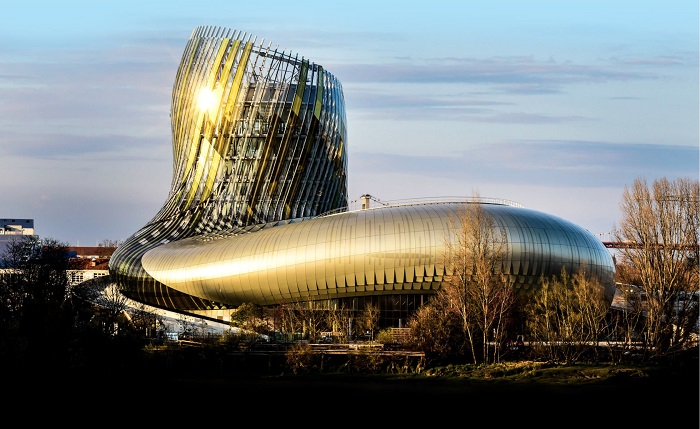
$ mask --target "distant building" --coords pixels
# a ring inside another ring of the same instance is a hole
[[[99,246],[95,247],[91,247],[69,246],[68,249],[69,257],[73,258],[92,259],[92,260],[99,259],[109,259],[116,249],[116,247],[105,247]]]
[[[95,278],[109,275],[108,265],[110,257],[116,249],[116,247],[105,247],[101,246],[91,247],[76,247],[67,247],[69,259],[69,268],[67,272],[70,285],[78,284]],[[4,257],[10,243],[15,240],[30,236],[35,236],[34,223],[34,219],[0,219],[0,267],[4,266]]]
[[[70,259],[68,273],[70,285],[75,285],[92,279],[109,275],[108,265],[110,258],[116,247],[68,247],[68,252]]]
[[[5,236],[28,235],[34,235],[34,219],[0,219],[0,239]]]
[[[4,257],[8,247],[11,242],[21,238],[24,236],[35,236],[34,225],[34,219],[0,219],[0,266],[4,266]]]
[[[82,282],[109,275],[109,272],[107,268],[107,264],[105,262],[104,268],[100,269],[93,267],[86,267],[86,269],[69,269],[67,272],[69,285],[73,286],[82,283]]]

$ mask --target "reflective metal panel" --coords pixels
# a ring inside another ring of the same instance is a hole
[[[395,305],[404,312],[423,301],[404,295],[434,293],[447,273],[443,261],[447,242],[458,226],[458,211],[466,201],[419,203],[347,211],[347,127],[342,84],[322,66],[239,31],[205,25],[194,30],[184,50],[172,92],[173,174],[170,192],[158,214],[117,248],[110,261],[110,276],[128,297],[153,305],[180,310],[230,308],[245,302],[264,304],[366,296],[386,303],[405,300]],[[586,264],[612,297],[614,264],[605,246],[585,230],[563,219],[494,200],[480,203],[507,231],[509,254],[504,267],[517,290],[524,291],[536,286],[541,276],[557,275],[564,268],[571,272]]]
[[[363,294],[372,295],[409,290],[421,283],[427,290],[436,288],[433,277],[441,278],[446,274],[444,260],[447,250],[447,240],[455,235],[464,202],[384,207],[306,219],[280,226],[270,226],[252,234],[245,234],[212,240],[194,237],[158,247],[146,253],[143,258],[143,265],[148,273],[159,281],[178,291],[235,306],[248,300],[245,290],[258,290],[259,304],[281,304],[280,296],[293,300],[340,298],[357,295],[355,285],[366,285]],[[611,299],[614,292],[614,265],[606,248],[593,238],[588,247],[580,247],[574,237],[591,237],[589,232],[565,220],[544,213],[506,205],[484,204],[485,210],[494,216],[499,225],[505,226],[509,237],[530,237],[510,245],[505,268],[512,277],[515,289],[528,288],[541,278],[560,274],[563,267],[572,273],[585,263],[591,274],[600,279]],[[350,231],[358,238],[352,239]]]
[[[195,235],[217,233],[241,227],[310,216],[347,206],[346,120],[342,87],[335,77],[320,66],[289,52],[281,51],[270,44],[257,43],[255,38],[239,31],[218,27],[202,26],[194,30],[184,51],[173,88],[171,112],[173,136],[173,175],[170,193],[159,213],[145,226],[122,244],[110,259],[110,273],[126,294],[144,302],[183,309],[203,309],[218,307],[221,303],[199,299],[200,293],[188,296],[159,283],[143,270],[140,260],[144,252],[161,245]],[[198,265],[202,255],[192,262]]]

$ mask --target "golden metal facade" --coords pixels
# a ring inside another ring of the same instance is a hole
[[[334,76],[306,59],[271,48],[240,32],[216,27],[195,28],[185,50],[175,81],[171,109],[174,159],[172,183],[168,198],[158,214],[117,249],[110,261],[110,275],[127,296],[152,305],[185,311],[231,308],[246,302],[268,305],[297,301],[376,297],[433,295],[447,273],[441,261],[464,201],[417,203],[347,211],[346,119],[341,85]],[[481,200],[481,204],[508,233],[508,259],[503,267],[518,290],[527,290],[543,276],[557,275],[564,266],[571,273],[584,263],[601,282],[612,299],[614,268],[612,258],[602,243],[585,230],[561,218],[507,204]],[[399,298],[397,307],[419,305],[423,298],[405,305]]]
[[[467,202],[442,202],[388,206],[259,226],[255,232],[243,230],[229,236],[202,235],[159,246],[144,255],[143,264],[147,272],[161,282],[184,293],[232,305],[250,302],[267,305],[289,302],[377,295],[413,293],[431,294],[438,289],[444,275],[449,274],[442,261],[448,245],[458,234],[460,214]],[[592,275],[602,280],[610,299],[614,293],[614,267],[607,249],[591,234],[570,222],[547,214],[509,205],[479,203],[507,233],[508,245],[507,257],[502,270],[509,275],[514,287],[520,291],[536,285],[542,276],[558,275],[564,267],[570,274],[584,264]]]
[[[296,55],[259,43],[253,37],[234,30],[205,26],[194,29],[183,54],[172,94],[173,175],[170,192],[163,207],[152,220],[117,249],[110,262],[110,274],[126,294],[135,299],[163,307],[204,309],[221,307],[216,303],[180,293],[154,280],[141,266],[141,256],[151,248],[186,237],[286,219],[314,216],[347,205],[346,117],[342,89],[339,81],[320,66]]]

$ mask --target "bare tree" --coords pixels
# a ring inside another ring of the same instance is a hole
[[[375,306],[370,303],[366,305],[364,309],[361,313],[358,318],[358,328],[361,332],[365,332],[369,334],[369,338],[373,341],[374,337],[374,331],[376,330],[379,318],[379,308]]]
[[[282,305],[281,310],[282,325],[284,330],[296,338],[299,334],[304,338],[315,342],[326,323],[328,311],[327,302],[312,302],[295,302]]]
[[[350,340],[352,329],[353,311],[343,306],[338,307],[332,305],[327,314],[326,323],[330,331],[332,331],[337,340],[341,342],[347,342]]]
[[[556,327],[559,326],[557,309],[559,305],[559,301],[557,289],[553,285],[555,279],[542,278],[539,283],[539,287],[533,297],[530,298],[525,305],[526,321],[527,329],[530,345],[534,353],[545,356],[551,360],[557,360],[556,351],[557,350],[546,346],[554,343],[559,340]]]
[[[7,329],[11,329],[19,324],[27,295],[26,287],[28,286],[24,276],[24,269],[28,264],[34,252],[39,246],[38,239],[31,236],[22,236],[21,238],[10,240],[4,252],[0,257],[0,261],[3,261],[4,268],[0,273],[0,320],[2,323],[1,327],[4,333]]]
[[[31,262],[36,260],[40,254],[42,242],[38,236],[28,235],[14,237],[8,242],[4,252],[0,258],[6,268],[10,268],[16,271],[20,270],[28,266]]]
[[[589,275],[584,265],[572,276],[563,268],[560,275],[541,279],[539,286],[532,294],[526,306],[526,323],[533,353],[554,361],[562,361],[567,363],[576,362],[590,349],[597,358],[598,345],[607,335],[607,319],[609,308],[609,302],[600,283]]]
[[[698,250],[700,231],[700,185],[698,180],[680,178],[673,181],[663,178],[655,181],[649,186],[644,178],[637,178],[630,188],[625,188],[621,199],[622,222],[615,234],[616,241],[628,244],[619,249],[621,263],[630,267],[629,271],[640,291],[643,301],[644,338],[647,352],[656,355],[671,353],[697,344],[698,322],[698,301],[699,257]]]
[[[3,259],[8,269],[5,283],[9,289],[15,293],[17,298],[22,298],[20,303],[22,312],[30,320],[43,323],[51,320],[68,298],[69,285],[67,272],[69,256],[66,244],[50,238],[42,240],[35,236],[24,236],[10,242]]]
[[[143,334],[143,338],[157,338],[160,327],[164,325],[163,317],[159,315],[142,303],[135,303],[130,312],[130,319],[135,330]]]
[[[97,247],[118,247],[122,242],[123,241],[116,240],[104,239],[100,242],[99,242]]]
[[[73,316],[69,298],[69,285],[67,272],[69,258],[66,244],[51,238],[40,240],[38,236],[22,236],[10,242],[1,258],[5,269],[0,277],[0,314],[2,321],[0,337],[5,341],[12,341],[16,344],[7,344],[8,349],[19,345],[17,357],[23,360],[22,354],[26,353],[42,359],[51,359],[51,355],[57,355],[66,345],[62,343],[73,331]],[[0,342],[0,348],[6,346]]]
[[[446,266],[451,274],[446,277],[441,287],[444,291],[442,296],[448,300],[461,318],[464,332],[469,341],[475,363],[478,355],[484,363],[490,361],[499,362],[502,351],[501,346],[505,341],[506,322],[514,304],[515,297],[513,287],[503,269],[504,261],[507,255],[508,244],[505,226],[499,225],[496,219],[484,209],[479,200],[479,194],[475,193],[471,201],[466,204],[457,219],[451,219],[453,236],[447,238]],[[481,354],[475,353],[477,344],[481,349]]]
[[[581,315],[581,330],[582,336],[581,341],[592,346],[596,362],[599,358],[599,343],[609,336],[609,326],[610,302],[605,293],[604,289],[598,280],[590,275],[586,265],[582,265],[574,275],[573,280],[574,290],[578,303],[578,309]]]
[[[99,302],[105,310],[104,313],[105,318],[103,328],[104,332],[111,335],[117,335],[119,332],[119,323],[128,319],[126,316],[126,311],[129,301],[127,297],[120,292],[116,285],[110,283],[104,290]]]
[[[640,342],[640,332],[643,332],[643,324],[644,304],[642,296],[637,287],[632,284],[627,284],[622,282],[618,282],[618,288],[621,298],[617,308],[611,310],[610,331],[611,334],[608,349],[612,360],[617,361],[621,361],[626,354],[632,353]],[[618,264],[617,276],[620,271],[619,267],[625,267]]]
[[[438,362],[448,362],[467,355],[465,348],[469,342],[465,335],[462,319],[455,310],[450,300],[442,288],[428,303],[420,307],[408,320],[409,335],[408,342],[411,347],[424,352],[428,360]]]
[[[296,314],[293,310],[293,305],[290,303],[283,303],[278,306],[278,322],[279,330],[285,341],[290,341],[294,339],[294,334],[297,330],[298,325]]]

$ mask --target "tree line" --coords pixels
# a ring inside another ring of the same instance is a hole
[[[698,307],[700,204],[698,180],[680,178],[675,180],[659,179],[649,184],[641,177],[623,191],[620,206],[623,220],[615,230],[616,241],[635,245],[620,247],[615,255],[616,281],[625,306],[611,309],[609,298],[584,265],[577,271],[541,279],[537,288],[524,295],[515,293],[512,282],[502,269],[508,245],[505,229],[478,204],[468,204],[455,222],[455,237],[449,237],[445,261],[449,270],[439,291],[412,315],[400,339],[395,329],[378,329],[379,307],[368,305],[360,312],[326,303],[292,303],[268,308],[245,303],[231,312],[231,327],[237,329],[214,340],[220,345],[243,347],[261,340],[297,345],[296,356],[311,342],[347,342],[355,338],[424,353],[430,362],[496,363],[511,359],[539,359],[567,363],[585,360],[620,360],[631,355],[643,360],[670,356],[698,345]],[[53,362],[76,366],[94,356],[123,363],[162,339],[162,320],[144,307],[126,312],[127,301],[114,287],[104,283],[100,306],[77,298],[68,282],[68,246],[56,240],[30,236],[12,241],[2,257],[4,265],[0,275],[0,362],[12,365]],[[183,333],[197,339],[197,326],[183,327]]]
[[[425,352],[434,362],[498,363],[503,359],[533,358],[566,363],[607,360],[618,361],[632,357],[640,360],[667,357],[698,346],[699,307],[698,303],[700,204],[698,181],[684,178],[674,180],[660,179],[650,184],[641,177],[624,189],[620,205],[622,216],[621,225],[614,227],[617,242],[630,244],[619,248],[614,258],[620,306],[611,306],[611,298],[584,264],[575,272],[562,272],[550,278],[542,278],[536,288],[523,294],[516,294],[510,279],[502,269],[508,246],[506,230],[478,204],[467,204],[453,224],[454,237],[448,237],[445,259],[450,275],[446,276],[439,291],[424,305],[418,309],[408,322],[408,336],[400,341],[402,347]],[[352,329],[344,329],[353,316],[359,332],[370,331],[370,338],[375,339],[377,309],[370,305],[356,315],[343,308],[322,308],[319,303],[291,304],[274,308],[275,314],[265,314],[265,310],[248,304],[232,314],[234,325],[259,333],[277,331],[299,333],[314,342],[324,330],[334,331],[334,341],[343,342],[350,338]],[[376,332],[377,341],[393,344],[392,330]]]

